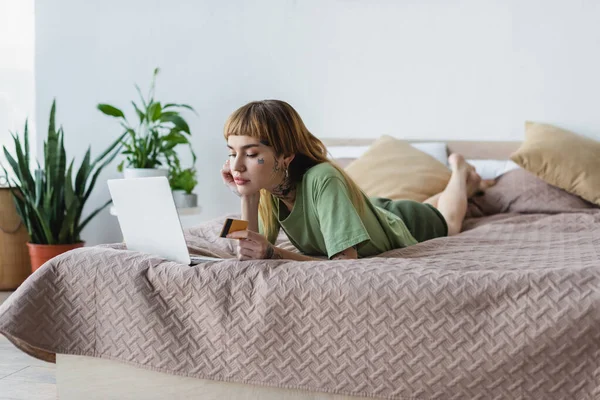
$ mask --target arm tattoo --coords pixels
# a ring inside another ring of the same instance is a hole
[[[279,252],[275,252],[275,250],[272,258],[273,259],[283,259],[283,257]]]
[[[265,259],[272,259],[274,252],[273,245],[269,243],[265,254]]]
[[[265,259],[283,259],[283,258],[279,253],[275,251],[275,246],[269,243],[268,247],[266,252]]]

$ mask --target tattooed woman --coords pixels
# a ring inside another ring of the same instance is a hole
[[[459,233],[466,211],[468,197],[478,189],[481,178],[460,154],[452,154],[448,159],[453,173],[445,190],[422,203],[414,201],[368,198],[342,169],[328,159],[324,144],[309,132],[297,112],[286,102],[275,100],[264,100],[250,103],[236,110],[225,123],[224,134],[229,152],[229,157],[221,171],[224,183],[241,198],[241,218],[249,222],[247,230],[230,233],[227,237],[238,239],[238,256],[240,260],[274,258],[300,260],[315,260],[314,256],[325,256],[330,259],[352,259],[369,256],[435,238]],[[284,230],[290,240],[302,254],[288,251],[274,246],[280,227]]]

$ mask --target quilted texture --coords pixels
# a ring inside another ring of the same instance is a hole
[[[25,350],[44,358],[58,352],[108,358],[163,372],[203,378],[392,399],[592,399],[600,397],[598,370],[600,359],[600,210],[584,210],[574,213],[547,215],[501,215],[471,220],[465,233],[451,237],[436,239],[370,259],[317,262],[223,260],[190,267],[110,246],[82,248],[59,256],[39,269],[0,307],[0,332]],[[190,248],[208,248],[214,252],[231,253],[230,241],[215,238],[221,221],[215,221],[186,232]]]

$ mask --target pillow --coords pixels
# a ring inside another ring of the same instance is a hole
[[[504,213],[557,213],[596,208],[597,206],[563,190],[547,183],[524,169],[515,169],[504,174],[497,179],[495,185],[487,189],[482,196],[477,196],[469,199],[467,217],[478,217]]]
[[[416,142],[411,144],[411,146],[433,157],[441,163],[448,167],[449,167],[448,160],[448,151],[447,146],[445,142]]]
[[[478,159],[466,159],[467,162],[475,167],[476,171],[481,177],[483,179],[494,179],[507,172],[514,169],[519,168],[519,166],[511,160]]]
[[[432,156],[445,165],[448,166],[447,153],[447,147],[445,142],[416,142],[410,144],[419,150]],[[333,146],[328,147],[328,151],[333,159],[339,162],[339,160],[354,159],[358,158],[368,150],[369,146]]]
[[[447,167],[433,157],[418,150],[405,141],[398,140],[390,136],[383,136],[372,144],[366,152],[347,166],[345,170],[348,174],[369,197],[383,197],[393,199],[407,199],[422,201],[444,190],[452,173]]]
[[[600,142],[594,140],[554,126],[540,123],[526,122],[525,140],[519,149],[511,155],[511,159],[528,171],[550,184],[577,195],[589,201],[600,205]]]
[[[327,147],[327,151],[334,160],[344,158],[342,159],[348,158],[352,158],[354,159],[359,157],[363,154],[368,150],[369,146],[331,146]]]

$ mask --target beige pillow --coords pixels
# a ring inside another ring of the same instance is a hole
[[[408,143],[389,136],[382,136],[362,155],[347,166],[345,170],[348,174],[369,197],[383,197],[393,199],[407,199],[422,201],[444,190],[449,180],[451,173],[449,169],[433,157],[413,147]]]
[[[594,140],[554,126],[540,123],[526,122],[525,140],[519,149],[511,155],[511,159],[525,169],[550,184],[581,197],[586,200],[600,205],[600,142]]]

